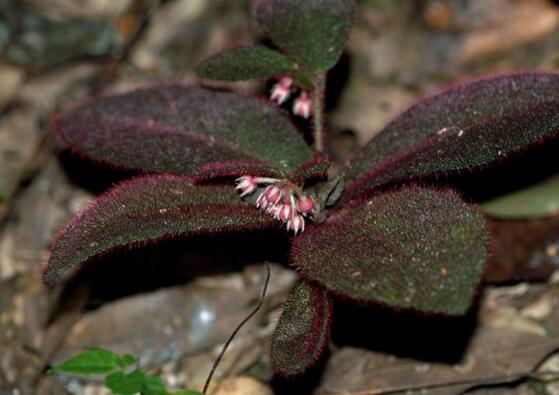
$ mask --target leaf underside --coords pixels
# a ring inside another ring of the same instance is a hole
[[[274,372],[282,376],[294,376],[302,373],[316,362],[327,345],[329,339],[332,308],[332,301],[324,289],[308,283],[300,281],[296,285],[285,305],[272,337],[271,352],[271,361]]]
[[[407,308],[427,312],[457,315],[465,313],[470,305],[481,275],[487,255],[486,249],[487,241],[484,221],[481,215],[471,207],[467,205],[453,192],[432,190],[418,187],[405,187],[400,190],[377,195],[355,207],[334,213],[327,223],[309,229],[295,240],[292,252],[292,260],[304,277],[318,281],[336,293],[360,301],[385,304],[397,308]]]
[[[551,136],[559,131],[559,74],[530,72],[486,78],[457,87],[420,101],[389,124],[350,161],[345,172],[348,179],[353,184],[348,187],[346,199],[389,182],[408,178],[481,166],[504,157],[508,154],[547,136]]]
[[[196,72],[199,77],[217,80],[232,81],[237,81],[264,78],[288,73],[296,68],[294,63],[279,52],[263,47],[238,47],[218,54],[204,61],[201,65],[197,67]]]
[[[482,212],[487,215],[495,218],[504,219],[539,219],[559,214],[559,176],[556,176],[543,182],[515,192],[499,197],[480,205]]]
[[[55,129],[63,142],[78,153],[97,161],[125,168],[156,172],[165,172],[195,175],[202,167],[218,163],[236,162],[255,163],[260,170],[263,163],[268,164],[268,172],[280,175],[293,169],[312,158],[312,153],[291,122],[274,107],[261,100],[229,92],[215,91],[199,87],[175,84],[150,87],[89,102],[58,115],[55,120]]]
[[[48,264],[43,276],[45,283],[54,284],[65,271],[98,255],[127,246],[140,246],[148,242],[163,238],[268,227],[274,224],[274,219],[240,200],[233,187],[211,186],[194,186],[184,177],[164,175],[141,176],[123,183],[96,199],[92,205],[79,215],[75,216],[59,233],[52,244]]]
[[[263,29],[275,43],[310,72],[330,69],[336,64],[342,53],[347,41],[353,23],[354,0],[256,0],[254,4],[253,13]]]

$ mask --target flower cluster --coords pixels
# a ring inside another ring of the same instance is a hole
[[[241,197],[251,194],[257,190],[259,185],[264,184],[269,184],[258,197],[256,201],[256,207],[261,209],[275,218],[285,223],[288,230],[294,231],[295,234],[305,229],[305,218],[312,215],[316,207],[315,201],[312,197],[296,191],[292,184],[289,181],[263,177],[243,176],[236,180],[237,184],[236,189],[241,191]]]
[[[289,77],[282,77],[277,84],[276,83],[272,89],[270,98],[281,106],[290,96],[293,85],[293,79]],[[292,110],[294,114],[302,117],[306,119],[310,117],[312,106],[312,101],[306,91],[302,91],[294,102]]]

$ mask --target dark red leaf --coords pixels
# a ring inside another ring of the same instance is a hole
[[[487,255],[486,247],[487,241],[483,217],[473,208],[465,204],[455,193],[415,187],[406,187],[396,191],[380,194],[356,206],[335,212],[326,223],[310,227],[294,241],[292,260],[304,277],[321,283],[330,290],[355,300],[385,304],[399,308],[408,308],[429,312],[457,315],[466,312],[470,305],[483,270]]]
[[[222,176],[230,166],[229,162],[244,162],[249,173],[253,163],[255,171],[261,171],[263,163],[267,165],[267,171],[279,175],[286,173],[312,158],[312,153],[290,121],[275,108],[263,101],[228,92],[214,91],[200,87],[171,84],[150,87],[89,102],[58,115],[55,121],[55,128],[62,141],[73,150],[94,160],[122,167],[147,171],[179,173],[196,176],[203,168],[202,174],[207,175],[209,167]]]
[[[303,164],[293,171],[288,177],[296,183],[301,184],[308,180],[317,180],[326,179],[328,171],[332,163],[322,156],[317,156],[310,161]]]
[[[453,88],[420,101],[389,124],[349,162],[346,172],[347,177],[352,184],[348,188],[346,199],[366,190],[397,180],[481,166],[504,157],[508,154],[549,136],[555,135],[559,130],[559,74],[529,72],[486,78]]]
[[[187,235],[234,231],[272,226],[275,220],[240,199],[233,187],[203,186],[193,186],[186,177],[162,175],[138,177],[120,184],[98,198],[86,209],[66,224],[53,241],[47,266],[44,275],[45,283],[54,284],[65,271],[96,256],[127,246],[133,247],[164,238],[183,236]]]
[[[302,373],[316,362],[327,345],[329,340],[332,308],[332,301],[324,289],[304,282],[299,282],[292,292],[286,303],[282,314],[272,337],[271,359],[274,372],[283,376],[294,376]]]

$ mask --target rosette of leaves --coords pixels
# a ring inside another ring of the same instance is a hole
[[[46,283],[55,284],[66,270],[106,253],[129,246],[138,246],[163,238],[262,229],[278,223],[235,193],[233,179],[241,175],[259,175],[291,180],[317,198],[320,214],[304,233],[293,237],[290,258],[301,278],[289,298],[272,339],[272,368],[285,377],[300,374],[315,362],[328,342],[332,300],[336,297],[435,314],[460,315],[468,311],[476,292],[487,256],[488,238],[483,217],[475,206],[464,202],[457,192],[435,182],[437,174],[478,170],[528,146],[555,136],[559,129],[559,74],[527,72],[480,79],[456,86],[421,100],[390,122],[376,137],[356,153],[337,177],[328,179],[325,155],[308,147],[285,113],[262,100],[233,93],[180,84],[159,85],[90,101],[57,115],[54,124],[58,137],[71,150],[92,160],[147,173],[119,184],[101,196],[60,231],[53,242],[44,276]],[[341,0],[259,0],[254,3],[255,14],[262,27],[286,54],[238,50],[210,61],[212,73],[223,73],[220,62],[235,70],[257,70],[247,78],[285,72],[286,66],[309,73],[321,73],[336,63],[347,38],[353,12],[353,2]],[[256,53],[263,53],[273,67],[262,66]]]

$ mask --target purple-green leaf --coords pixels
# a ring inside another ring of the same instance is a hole
[[[353,184],[349,186],[347,198],[367,190],[397,180],[481,166],[504,157],[508,154],[559,132],[559,74],[549,73],[527,72],[482,79],[458,86],[420,101],[389,124],[350,161],[346,170],[346,176]]]
[[[332,163],[327,159],[323,156],[317,156],[310,161],[303,164],[293,171],[288,177],[293,181],[299,184],[301,184],[309,180],[322,180],[327,178],[328,169],[329,169]]]
[[[302,281],[298,282],[284,306],[284,309],[273,334],[271,348],[271,361],[274,372],[282,376],[294,376],[302,373],[316,363],[322,352],[326,348],[329,339],[332,309],[332,302],[325,290],[315,285]]]
[[[355,5],[353,0],[255,0],[253,11],[262,28],[277,45],[309,72],[330,69],[336,64],[342,53],[351,30]]]
[[[200,167],[197,172],[195,177],[193,177],[195,183],[200,183],[209,180],[218,178],[243,176],[249,174],[253,176],[268,176],[272,177],[278,174],[275,167],[269,163],[254,161],[227,161],[225,162],[216,162],[206,165]]]
[[[264,78],[275,76],[288,73],[296,69],[295,63],[277,51],[263,47],[252,46],[254,47],[242,47],[234,48],[218,54],[208,59],[197,67],[196,72],[200,77],[209,79],[229,81],[237,81]]]
[[[120,184],[99,197],[85,210],[68,222],[55,238],[52,244],[47,267],[44,273],[44,281],[49,284],[55,283],[65,271],[96,256],[127,246],[133,247],[161,239],[196,234],[206,234],[260,228],[273,226],[275,220],[240,199],[233,187],[215,186],[193,186],[186,177],[163,175],[139,176]]]
[[[397,191],[386,192],[359,203],[356,207],[349,207],[333,213],[327,223],[311,227],[295,240],[292,253],[292,260],[305,278],[318,281],[334,292],[355,300],[384,304],[398,308],[409,308],[427,312],[457,315],[465,313],[470,305],[483,270],[487,255],[487,240],[484,219],[474,208],[467,205],[454,192],[433,190],[417,187],[405,187]]]
[[[121,167],[156,172],[166,172],[195,175],[202,167],[218,163],[237,162],[254,163],[260,171],[263,163],[267,163],[270,171],[277,175],[290,171],[312,158],[312,153],[288,118],[264,101],[228,92],[215,91],[199,87],[176,84],[149,87],[88,102],[58,115],[55,120],[55,128],[62,141],[69,147],[78,153],[97,161]]]

